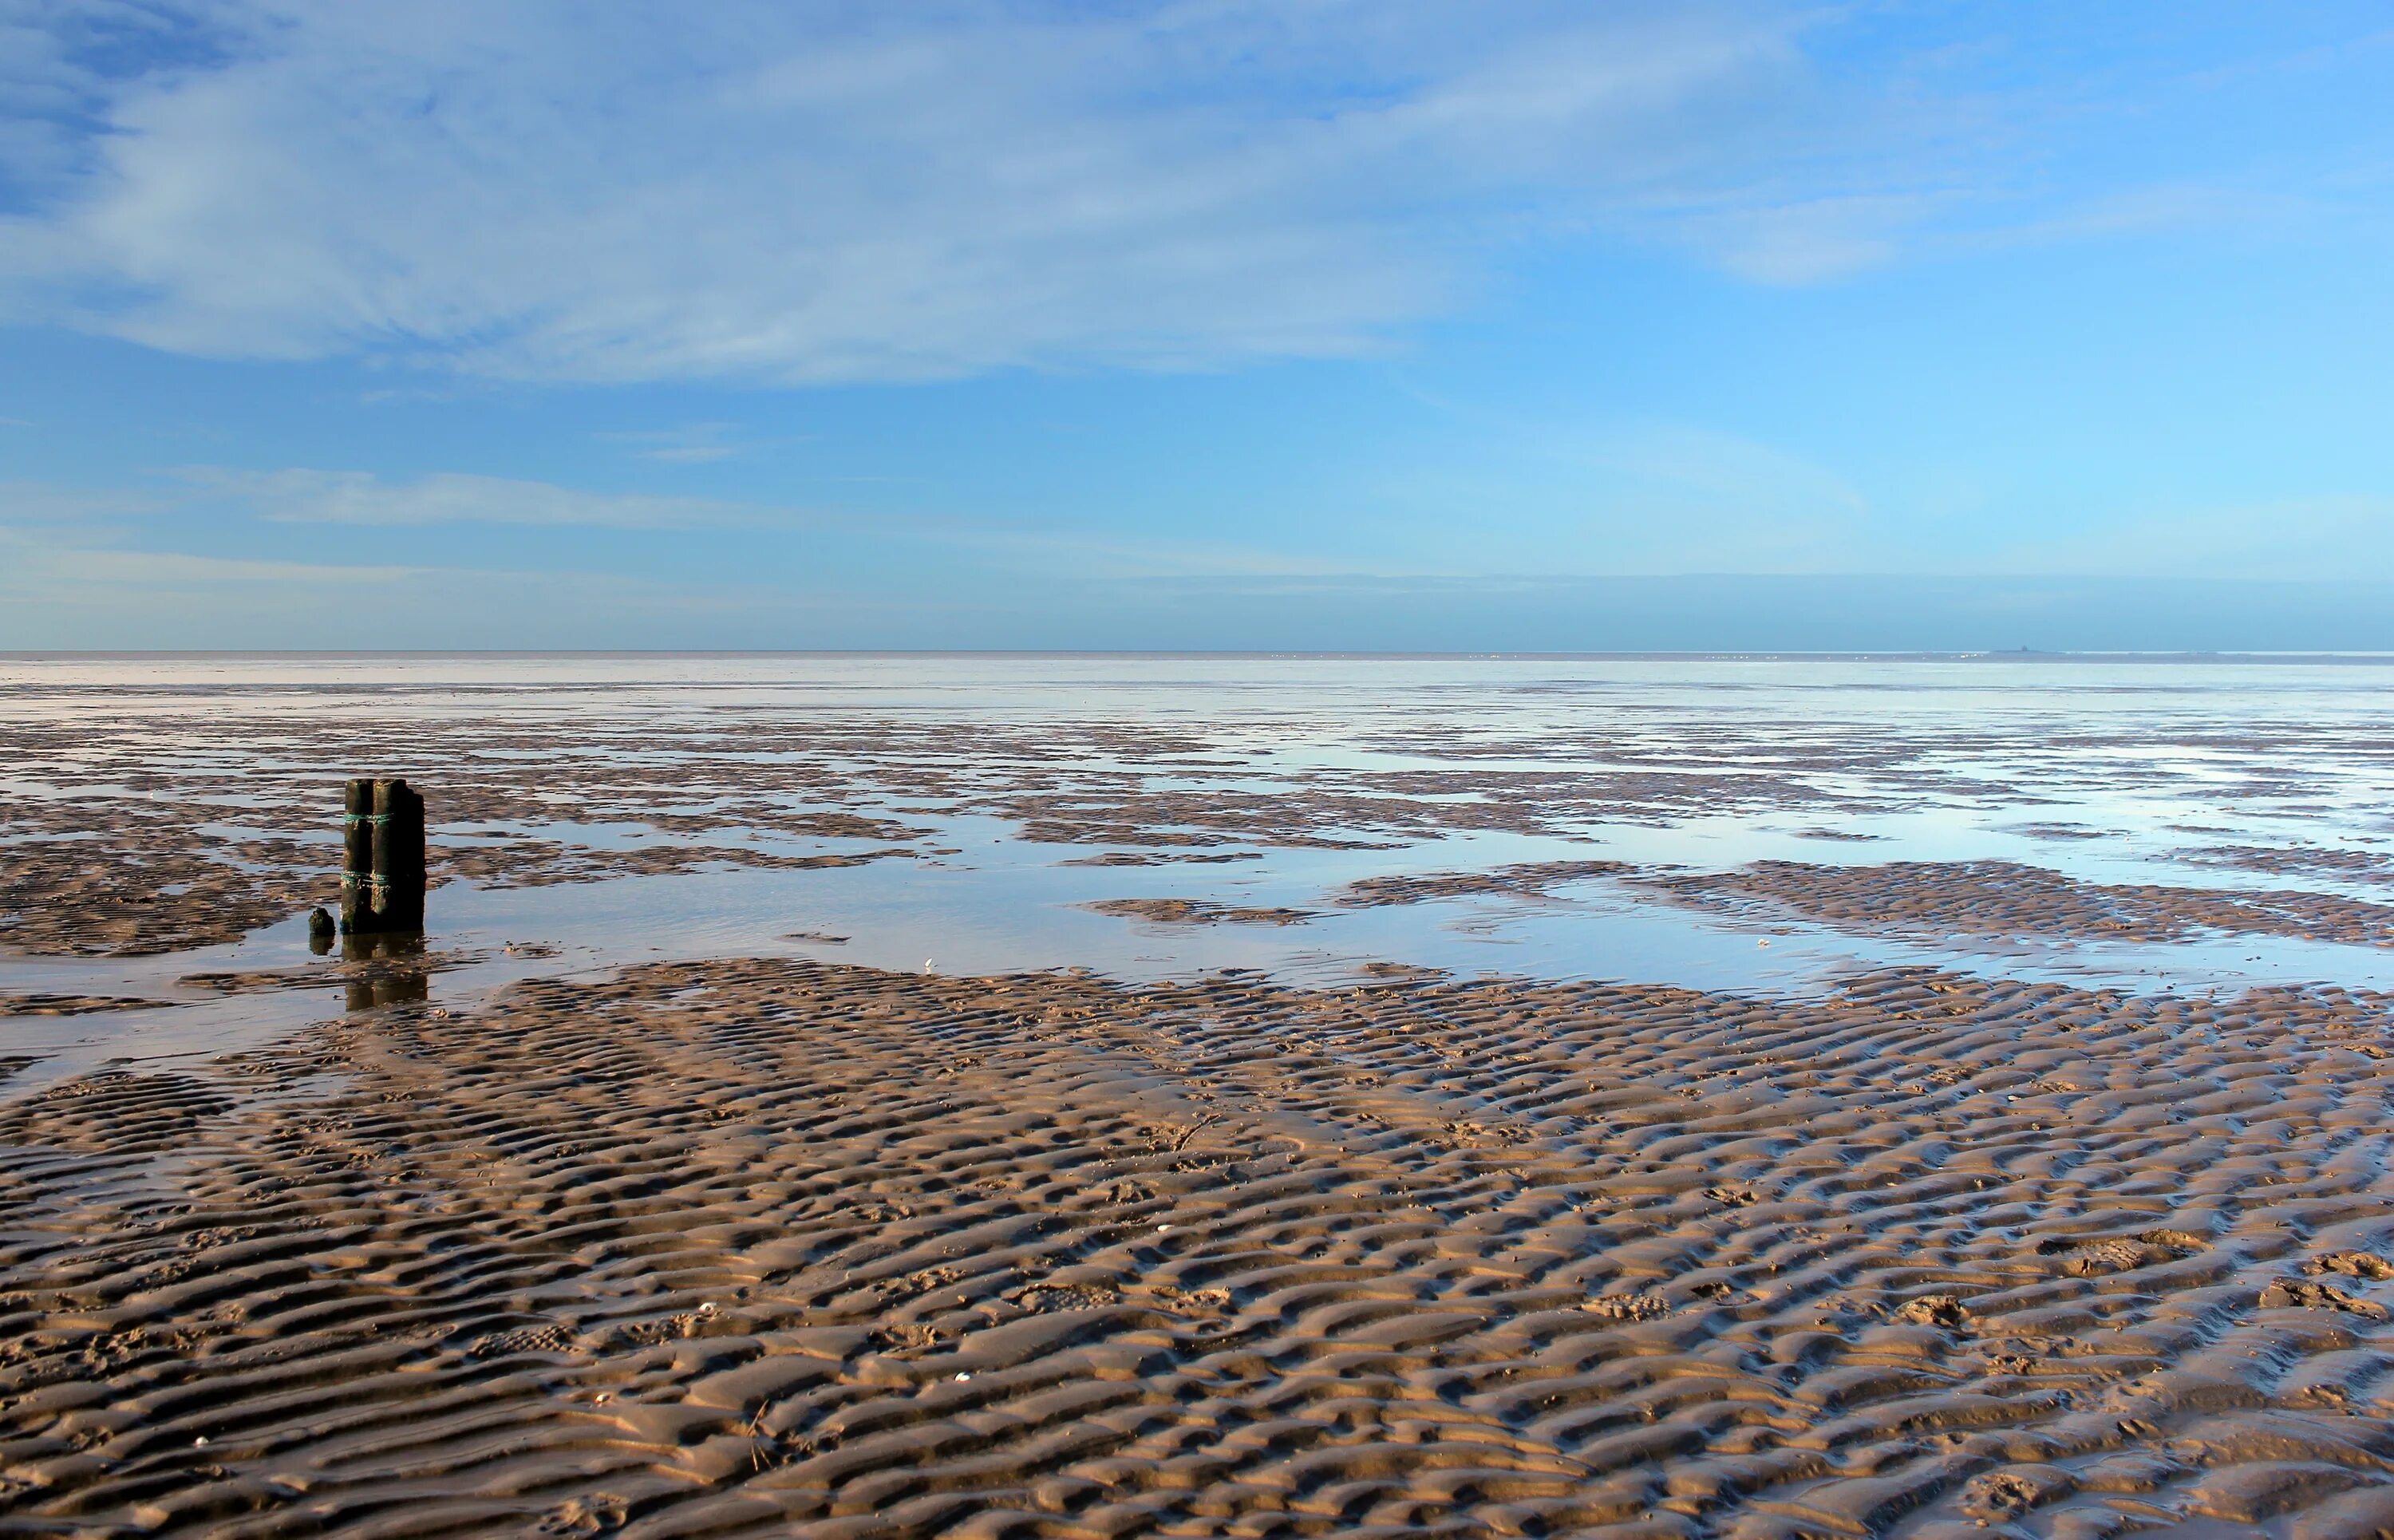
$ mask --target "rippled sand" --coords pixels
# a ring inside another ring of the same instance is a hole
[[[401,1005],[201,1075],[102,1075],[18,1103],[0,1117],[7,1214],[0,1418],[9,1526],[21,1533],[1408,1533],[2098,1534],[2189,1517],[2307,1536],[2375,1534],[2394,1520],[2394,1384],[2387,1323],[2394,1263],[2384,999],[2322,991],[2145,999],[1921,973],[1864,978],[1811,1006],[1643,987],[1426,981],[1325,994],[1231,979],[1146,990],[1074,978],[946,979],[781,961],[658,967],[603,982],[525,984],[472,1014]]]

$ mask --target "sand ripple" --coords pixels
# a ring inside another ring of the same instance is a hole
[[[1916,972],[1879,974],[1806,1006],[1660,988],[1432,981],[1322,994],[1233,980],[1140,991],[1080,978],[960,980],[779,962],[653,967],[604,984],[530,983],[471,1017],[397,1006],[202,1074],[107,1074],[55,1087],[0,1112],[0,1526],[18,1533],[848,1534],[2105,1534],[2175,1520],[2216,1520],[2212,1533],[2374,1534],[2394,1519],[2394,1205],[2384,999],[2329,991],[2263,991],[2228,1001],[2138,997]]]

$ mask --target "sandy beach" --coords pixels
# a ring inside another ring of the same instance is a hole
[[[210,720],[121,691],[69,742],[50,681],[19,679],[10,708],[0,1012],[0,1533],[35,1534],[2113,1536],[2394,1534],[2394,1001],[2374,972],[2394,937],[2382,819],[2316,809],[2376,795],[2383,754],[2365,721],[2293,729],[2208,705],[2201,774],[2108,802],[2099,744],[1989,789],[1990,731],[1732,717],[1665,757],[1603,709],[1410,744],[1423,763],[1342,760],[1346,719],[1258,718],[1314,759],[1261,755],[1240,729],[1040,715],[965,740],[919,711],[748,710],[661,757],[635,704],[611,723],[326,691],[309,713],[235,689]],[[306,952],[296,916],[328,891],[324,766],[385,757],[436,797],[434,926],[423,947]],[[970,933],[1024,911],[1092,966],[983,966]],[[620,891],[665,956],[591,942]],[[2283,814],[2254,790],[2294,731],[2341,747],[2275,770]],[[716,880],[770,912],[740,930],[697,906]],[[1587,958],[1547,973],[1456,960],[1518,941],[1510,956]],[[1730,818],[1748,847],[1701,865],[1696,843]]]
[[[2394,1540],[2394,3],[1842,4],[1825,0],[1026,0],[345,4],[312,0],[0,0],[0,1540]]]

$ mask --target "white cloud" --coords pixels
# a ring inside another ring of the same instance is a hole
[[[1662,245],[1766,284],[1835,280],[1905,257],[2031,241],[2122,239],[2165,227],[2234,228],[2261,199],[2321,225],[2379,201],[2384,158],[2365,125],[2250,162],[2216,142],[2221,92],[2323,72],[2374,40],[2335,8],[2252,29],[2182,23],[2173,7],[1952,7],[1785,0],[1136,0],[1102,7],[1028,0],[860,7],[844,0],[623,0],[596,14],[567,0],[344,6],[289,0],[0,0],[0,319],[68,324],[178,351],[242,358],[359,357],[534,382],[704,378],[781,384],[953,377],[1013,367],[1214,367],[1257,357],[1356,355],[1468,295],[1505,244],[1570,233]],[[2088,49],[2111,61],[2098,80],[2072,67]]]
[[[96,546],[73,537],[0,527],[0,648],[297,647],[337,648],[653,644],[689,634],[726,636],[719,624],[727,614],[751,625],[770,614],[836,613],[836,596],[793,595],[659,582],[613,574],[277,560]]]
[[[641,458],[667,464],[710,464],[743,454],[744,446],[732,441],[733,425],[717,422],[698,422],[664,429],[604,432],[597,436],[602,440],[635,446],[634,452]]]
[[[1834,197],[1796,203],[1731,208],[1713,217],[1698,216],[1689,221],[1729,270],[1753,282],[1796,286],[1845,277],[1892,261],[1904,240],[1920,223],[1932,200],[1914,197]]]
[[[1100,580],[1190,576],[1286,576],[1402,572],[1386,561],[1327,559],[1213,540],[1136,536],[1114,531],[989,522],[755,502],[590,492],[545,482],[451,472],[389,481],[369,472],[294,467],[267,471],[204,466],[178,468],[155,491],[94,493],[30,482],[0,483],[0,537],[13,542],[20,573],[96,580],[107,572],[134,586],[157,578],[266,581],[286,573],[302,579],[418,570],[312,567],[288,562],[243,562],[159,552],[152,559],[133,547],[153,542],[162,523],[196,513],[216,523],[230,520],[323,527],[394,527],[479,524],[612,530],[720,531],[837,540],[848,546],[963,562],[980,572]]]
[[[988,3],[862,9],[828,3],[611,7],[604,26],[564,2],[345,7],[246,0],[186,17],[159,59],[144,69],[27,43],[14,68],[54,87],[10,116],[44,135],[42,196],[0,225],[0,306],[180,351],[270,359],[359,354],[523,379],[610,381],[707,375],[784,382],[940,377],[1019,365],[1208,366],[1254,356],[1354,354],[1467,286],[1490,234],[1704,171],[1803,72],[1788,13],[1761,0],[1582,6],[1531,0],[1463,7],[1361,0],[1170,0],[1107,9]]]
[[[57,534],[0,527],[0,597],[14,604],[45,606],[80,602],[122,611],[129,597],[160,588],[205,589],[237,586],[381,585],[423,576],[426,570],[402,566],[319,563],[217,557],[177,552],[92,546]]]
[[[108,544],[125,531],[32,530],[0,524],[0,649],[224,648],[743,647],[970,644],[976,625],[1042,625],[1046,604],[1022,605],[1022,584],[1046,596],[1097,594],[1119,601],[1126,579],[1293,570],[1242,561],[1237,552],[1099,545],[1091,562],[1071,538],[1026,532],[1017,542],[993,535],[984,542],[998,557],[1019,557],[1015,586],[993,586],[978,574],[876,589],[829,567],[805,575],[689,582],[646,574],[575,570],[324,562],[219,557]],[[897,531],[894,541],[946,545],[935,530]]]
[[[121,603],[127,592],[155,586],[253,585],[387,584],[426,575],[426,569],[399,566],[316,563],[212,557],[186,553],[103,549],[53,550],[38,568],[46,583],[87,583]]]
[[[1101,582],[1197,577],[1276,578],[1395,575],[1418,570],[1383,558],[1360,559],[1320,557],[1211,541],[1142,539],[1085,530],[1056,530],[927,524],[892,533],[899,538],[986,553],[994,563],[1020,573]]]
[[[292,468],[264,472],[198,466],[178,470],[176,477],[201,493],[238,503],[256,516],[270,521],[365,525],[420,525],[464,522],[637,529],[735,528],[803,523],[808,517],[802,510],[713,499],[585,492],[544,482],[458,473],[433,473],[404,481],[387,481],[366,472]]]
[[[367,526],[417,526],[474,523],[628,530],[730,530],[836,533],[887,547],[935,547],[945,553],[974,552],[998,566],[1099,578],[1204,574],[1283,575],[1356,572],[1358,566],[1214,542],[1138,538],[1112,532],[1027,527],[698,498],[594,493],[544,482],[440,472],[403,481],[388,481],[367,472],[290,468],[270,471],[196,467],[178,469],[174,477],[207,502],[270,523]],[[93,512],[133,514],[168,511],[179,505],[169,498],[91,504]],[[61,500],[57,507],[85,507],[80,501]]]
[[[140,517],[160,512],[172,506],[172,500],[154,492],[117,488],[102,489],[66,487],[47,483],[18,480],[0,482],[0,527],[45,525],[81,526],[102,520]]]
[[[2122,21],[2104,10],[1842,5],[1831,0],[943,0],[942,5],[861,7],[839,0],[622,1],[598,15],[565,0],[346,6],[280,0],[0,0],[0,318],[68,324],[178,351],[243,358],[360,357],[533,382],[704,378],[781,384],[953,377],[1013,367],[1215,367],[1258,357],[1356,355],[1467,296],[1506,244],[1570,233],[1663,245],[1759,283],[1817,283],[1905,257],[2029,240],[2122,239],[2165,226],[2232,228],[2258,197],[2329,217],[2339,177],[2383,175],[2364,132],[2244,166],[2194,127],[2214,127],[2230,30],[2178,25],[2164,6]],[[2329,15],[2279,24],[2303,70],[2323,70],[2356,27]],[[2115,62],[2092,85],[2069,67],[2089,46]],[[695,443],[656,456],[699,462],[715,451]],[[2145,125],[2132,155],[2117,130]]]

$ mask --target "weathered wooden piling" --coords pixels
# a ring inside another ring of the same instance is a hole
[[[424,804],[402,778],[350,779],[345,788],[345,862],[340,928],[347,934],[420,932],[423,928],[426,862]]]

